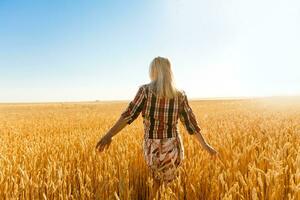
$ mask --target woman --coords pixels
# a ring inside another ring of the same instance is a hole
[[[187,97],[184,91],[180,91],[175,88],[173,80],[173,75],[170,62],[167,58],[159,57],[155,57],[151,63],[149,72],[151,80],[151,83],[140,86],[135,98],[130,102],[127,108],[121,115],[119,119],[111,129],[101,139],[96,145],[96,149],[101,152],[104,148],[109,146],[113,137],[127,125],[132,123],[138,116],[142,112],[143,121],[145,134],[143,143],[145,160],[150,169],[157,185],[163,182],[169,183],[177,177],[177,169],[184,158],[184,151],[181,137],[178,131],[177,125],[178,119],[184,124],[189,134],[195,135],[202,146],[212,155],[216,155],[217,151],[212,148],[205,140],[202,135],[194,114],[188,102]]]

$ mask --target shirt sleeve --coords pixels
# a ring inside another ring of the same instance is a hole
[[[125,111],[122,112],[121,116],[126,120],[127,124],[131,124],[138,116],[142,110],[146,99],[145,90],[146,89],[142,86],[140,87],[139,87],[138,91],[135,96],[133,100],[130,102]]]
[[[182,100],[180,115],[179,113],[180,120],[184,125],[186,128],[189,134],[192,135],[196,133],[201,131],[201,129],[198,124],[195,116],[190,106],[189,105],[187,97],[184,91],[182,92],[183,96],[183,102]]]

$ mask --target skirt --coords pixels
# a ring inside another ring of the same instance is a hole
[[[168,183],[175,179],[178,175],[178,167],[181,166],[182,162],[184,158],[184,149],[182,141],[180,134],[179,133],[177,137],[161,139],[156,139],[144,138],[143,148],[144,150],[144,157],[146,161],[147,166],[150,168],[153,178],[161,182],[166,182]]]

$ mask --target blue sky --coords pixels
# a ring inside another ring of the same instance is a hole
[[[300,95],[300,1],[255,0],[251,1],[230,0],[226,1],[172,0],[130,1],[105,1],[45,0],[41,1],[31,0],[24,1],[0,0],[0,102],[80,101],[91,100],[115,100],[132,99],[139,85],[149,82],[148,73],[149,62],[156,56],[165,56],[171,60],[177,85],[186,91],[189,98],[284,95]]]

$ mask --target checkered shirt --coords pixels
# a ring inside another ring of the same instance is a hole
[[[178,134],[178,117],[182,123],[183,123],[189,134],[194,134],[201,131],[201,130],[196,120],[196,118],[190,106],[189,105],[187,97],[184,91],[182,90],[177,97],[173,98],[159,97],[149,88],[149,84],[145,84],[140,86],[133,100],[129,104],[124,112],[120,115],[126,120],[127,124],[131,124],[139,115],[142,112],[143,121],[145,134],[145,137],[153,139],[159,139],[176,137]]]

